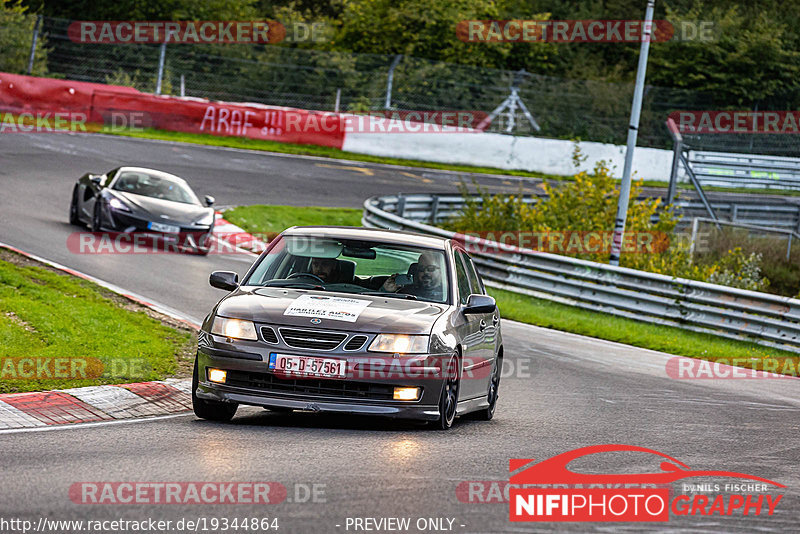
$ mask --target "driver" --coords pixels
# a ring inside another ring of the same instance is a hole
[[[312,274],[318,277],[326,283],[331,283],[335,281],[338,264],[336,260],[332,258],[313,258],[311,264],[311,274]]]
[[[417,274],[412,284],[405,286],[398,286],[396,282],[396,278],[398,274],[391,275],[382,286],[381,291],[410,294],[426,300],[441,301],[443,298],[443,289],[442,284],[443,274],[439,263],[435,254],[428,252],[424,252],[419,256]]]

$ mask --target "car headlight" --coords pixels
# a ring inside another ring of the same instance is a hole
[[[367,350],[377,352],[400,353],[425,353],[428,349],[429,336],[425,335],[384,334],[379,334],[373,341]]]
[[[109,201],[109,206],[113,209],[123,211],[130,211],[130,210],[123,202],[116,198],[111,198]]]
[[[220,317],[215,317],[210,333],[238,339],[249,340],[257,340],[257,336],[255,326],[252,321]]]
[[[195,220],[194,224],[199,225],[204,225],[202,226],[211,225],[214,221],[214,212],[212,211],[202,216],[196,220]]]

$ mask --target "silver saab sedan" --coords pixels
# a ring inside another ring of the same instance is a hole
[[[493,298],[487,295],[482,281],[466,251],[454,240],[402,232],[344,227],[294,227],[275,238],[239,282],[236,272],[218,271],[211,274],[210,285],[231,292],[218,303],[202,323],[194,369],[192,391],[194,411],[199,418],[220,421],[231,420],[240,404],[260,406],[277,411],[293,410],[365,414],[430,421],[436,428],[450,429],[456,416],[468,415],[488,421],[494,416],[502,367],[503,350],[498,309]]]

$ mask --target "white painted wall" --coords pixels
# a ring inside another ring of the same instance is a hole
[[[343,150],[353,152],[381,156],[413,159],[427,161],[493,167],[504,169],[534,171],[559,175],[575,175],[572,157],[574,145],[573,141],[528,137],[518,137],[492,133],[396,133],[348,132],[345,137]],[[672,161],[672,151],[663,149],[637,148],[634,153],[633,169],[639,179],[669,181]],[[610,162],[614,176],[620,179],[624,164],[625,146],[592,142],[581,142],[580,146],[584,155],[589,157],[580,170],[591,170],[597,160],[604,159]]]

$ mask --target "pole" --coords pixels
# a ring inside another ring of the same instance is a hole
[[[385,101],[385,109],[390,109],[391,105],[392,88],[394,71],[401,59],[403,55],[396,55],[389,69],[388,75],[387,86]]]
[[[338,114],[340,109],[341,93],[341,88],[337,88],[335,100],[334,112]]]
[[[159,61],[157,79],[156,89],[155,94],[160,95],[161,93],[163,76],[165,59],[166,40],[161,43]]]
[[[32,41],[27,68],[27,73],[28,75],[32,74],[33,64],[34,66],[35,52],[36,48],[41,25],[42,21],[42,17],[40,14],[36,19],[33,31]]]
[[[637,139],[643,95],[650,41],[652,34],[652,23],[655,0],[648,0],[646,12],[644,29],[640,52],[636,81],[628,131],[626,155],[624,166],[614,230],[612,248],[609,261],[611,265],[619,265],[623,236],[625,228],[630,193],[632,164],[634,151]]]
[[[181,73],[180,82],[180,95],[181,97],[185,97],[185,75]]]

